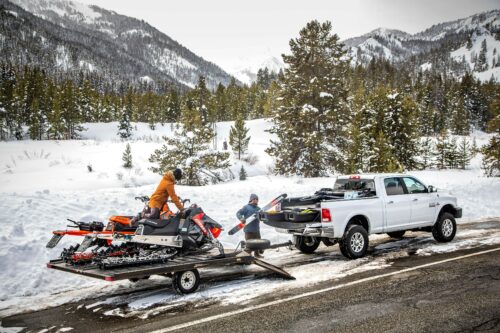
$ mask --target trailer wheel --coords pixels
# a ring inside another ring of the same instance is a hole
[[[295,238],[295,247],[303,253],[310,254],[314,253],[314,252],[318,247],[320,243],[320,240],[314,237],[306,236],[294,236]]]
[[[363,257],[366,253],[368,246],[368,234],[365,228],[359,225],[351,225],[346,231],[343,236],[339,242],[339,246],[341,251],[344,256],[350,259],[357,259]]]
[[[401,230],[401,231],[388,232],[387,235],[392,238],[397,238],[395,239],[401,238],[403,237],[406,231],[405,230]]]
[[[441,214],[437,221],[434,225],[432,231],[433,236],[437,242],[447,242],[452,241],[456,233],[457,228],[455,219],[453,215],[447,212]]]
[[[199,273],[197,269],[192,269],[194,270],[189,270],[180,272],[176,272],[172,280],[172,284],[175,291],[180,294],[188,294],[194,292],[198,289],[200,281],[200,277]]]

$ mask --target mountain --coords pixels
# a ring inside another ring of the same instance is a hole
[[[460,76],[467,72],[472,72],[479,79],[486,81],[493,77],[496,81],[500,81],[500,9],[474,15],[463,19],[437,24],[421,32],[412,35],[402,31],[384,28],[380,28],[358,37],[348,39],[343,41],[352,60],[352,64],[358,64],[367,65],[373,58],[384,58],[402,66],[410,66],[416,71],[435,71]]]
[[[271,55],[267,55],[267,56],[252,60],[247,58],[240,58],[238,62],[243,65],[234,66],[230,71],[239,81],[248,85],[256,81],[257,77],[257,73],[259,69],[263,69],[267,68],[271,72],[278,73],[285,66],[282,60],[276,57]]]
[[[60,0],[0,0],[0,12],[1,18],[0,29],[1,51],[0,60],[20,65],[37,65],[50,72],[72,75],[82,71],[103,76],[116,84],[122,81],[167,83],[182,88],[193,87],[197,82],[200,75],[205,76],[208,88],[215,88],[219,82],[228,85],[232,77],[219,67],[195,54],[168,36],[141,20],[129,17],[95,6],[89,6],[72,1]]]

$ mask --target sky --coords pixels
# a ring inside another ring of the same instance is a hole
[[[314,19],[322,21],[329,20],[333,22],[333,31],[342,39],[358,36],[380,27],[397,29],[410,33],[419,32],[435,24],[460,18],[484,11],[500,8],[500,0],[328,0],[209,0],[75,0],[82,3],[93,4],[129,16],[144,20],[202,57],[217,64],[230,72],[248,65],[257,66],[264,60],[273,56],[280,58],[281,54],[289,52],[288,42],[292,38],[297,37],[300,30],[308,22]]]

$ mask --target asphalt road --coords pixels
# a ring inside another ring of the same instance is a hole
[[[69,304],[41,311],[14,316],[2,319],[2,326],[28,327],[25,331],[37,331],[54,326],[51,333],[62,327],[74,327],[73,332],[141,332],[163,331],[192,332],[365,332],[500,332],[500,246],[495,245],[426,256],[412,255],[394,260],[388,268],[351,275],[343,279],[326,282],[298,290],[289,290],[255,299],[241,307],[207,304],[200,306],[189,304],[180,312],[161,314],[145,320],[134,317],[126,318],[103,316],[97,316],[91,309],[77,308],[77,304]],[[493,229],[497,229],[500,224],[494,221]]]

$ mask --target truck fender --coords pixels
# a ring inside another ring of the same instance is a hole
[[[365,228],[368,233],[370,233],[370,222],[367,216],[362,214],[357,214],[356,213],[349,215],[349,217],[345,220],[347,221],[344,228],[343,233],[348,229],[350,225],[355,224],[361,225],[361,226]]]

